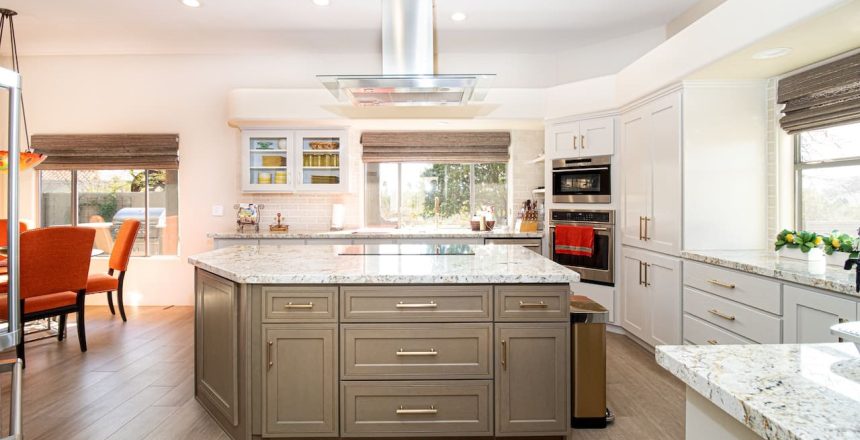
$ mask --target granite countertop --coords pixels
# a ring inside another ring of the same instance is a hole
[[[312,283],[347,284],[421,284],[442,283],[489,284],[536,283],[549,284],[579,282],[579,274],[518,245],[471,245],[475,255],[337,255],[348,248],[359,248],[363,245],[340,246],[326,245],[245,245],[228,247],[191,256],[187,261],[194,266],[239,283],[307,284]]]
[[[682,251],[681,256],[686,259],[765,276],[785,281],[854,296],[860,297],[860,293],[856,292],[856,272],[833,266],[827,266],[825,274],[811,274],[807,262],[782,258],[776,252],[763,250],[725,251]]]
[[[836,344],[764,345],[682,346],[657,346],[656,359],[659,364],[728,414],[763,438],[778,440],[860,439],[860,354],[854,343]]]
[[[244,233],[232,232],[207,233],[208,238],[221,239],[313,239],[330,238],[381,239],[388,238],[405,239],[426,238],[543,238],[543,232],[515,232],[504,229],[489,231],[473,231],[466,229],[446,229],[428,230],[406,229],[359,229],[353,230],[318,232],[292,232],[282,233],[265,231]]]

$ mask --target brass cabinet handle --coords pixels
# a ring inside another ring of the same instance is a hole
[[[397,356],[437,356],[438,352],[434,348],[430,348],[429,351],[407,351],[403,348],[400,348],[396,353]]]
[[[270,369],[273,365],[272,355],[271,350],[272,352],[273,341],[268,341],[267,346],[267,369]]]
[[[707,342],[711,345],[718,345],[718,341],[714,339],[708,339]]]
[[[523,301],[519,301],[519,307],[522,308],[548,308],[548,305],[543,302],[545,301],[540,301],[537,303],[528,303]]]
[[[420,409],[407,409],[401,404],[398,409],[394,411],[397,414],[437,414],[438,410],[435,405],[431,405],[430,408]]]
[[[735,321],[736,317],[735,316],[726,314],[716,309],[712,309],[708,310],[708,312],[714,315],[730,321]]]
[[[643,262],[639,261],[639,284],[640,286],[643,285],[643,273],[642,275],[643,269]]]
[[[841,318],[838,318],[838,323],[843,323],[847,322],[847,320],[843,318],[839,317]],[[837,339],[839,343],[843,343],[844,342],[844,338],[842,337],[838,337]]]
[[[577,149],[577,135],[574,135],[573,138],[573,149]]]
[[[643,216],[644,224],[644,229],[643,240],[646,241],[650,240],[650,238],[648,232],[648,224],[651,219],[650,217],[645,216],[644,218]]]
[[[295,304],[291,302],[289,302],[283,307],[286,309],[312,309],[314,306],[313,302],[309,302],[306,304]]]
[[[506,342],[503,338],[501,341],[501,350],[502,352],[500,362],[501,360],[501,365],[504,371],[505,369],[506,371],[507,363],[507,346]]]
[[[639,218],[639,240],[644,240],[643,232],[643,224],[644,218],[645,217],[641,216]]]
[[[722,282],[718,280],[712,279],[706,281],[708,282],[708,283],[722,287],[724,287],[730,289],[735,289],[736,285],[734,284]]]
[[[433,300],[428,303],[421,303],[411,304],[401,301],[394,307],[399,308],[437,308],[438,305]]]
[[[580,135],[581,140],[580,144],[582,149],[584,149],[586,148],[585,135]]]
[[[648,263],[643,263],[644,267],[644,274],[645,272],[644,279],[644,287],[648,287],[652,284],[649,282],[648,273],[649,267],[652,266]]]

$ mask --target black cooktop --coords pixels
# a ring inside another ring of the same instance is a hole
[[[474,255],[474,251],[470,245],[462,244],[441,244],[437,245],[423,244],[384,244],[382,245],[356,245],[342,246],[338,248],[338,255],[346,256],[349,255],[411,255]]]

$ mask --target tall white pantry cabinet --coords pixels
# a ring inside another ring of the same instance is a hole
[[[621,176],[621,219],[622,263],[620,269],[620,322],[624,329],[649,345],[682,344],[682,275],[680,250],[761,249],[766,246],[767,157],[766,144],[766,99],[764,82],[737,81],[733,82],[687,82],[652,95],[623,109],[619,120]]]

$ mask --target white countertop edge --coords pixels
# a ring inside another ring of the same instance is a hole
[[[437,232],[397,231],[388,233],[343,231],[282,233],[261,231],[245,233],[225,232],[208,233],[206,237],[214,239],[384,239],[388,238],[399,239],[446,238],[543,238],[543,231],[533,232],[491,231],[446,231]]]

